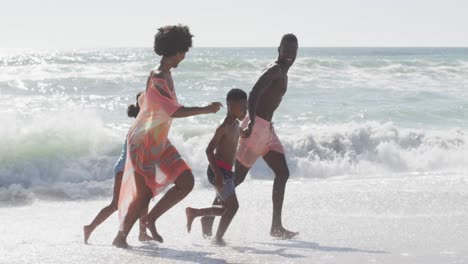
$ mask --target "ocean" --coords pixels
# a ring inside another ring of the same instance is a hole
[[[195,176],[195,188],[187,197],[158,219],[157,227],[165,243],[137,241],[138,231],[131,231],[128,238],[131,249],[123,250],[110,246],[119,226],[117,215],[112,216],[94,231],[87,246],[83,242],[83,225],[89,224],[99,210],[110,203],[114,182],[113,168],[132,120],[125,115],[127,106],[135,102],[135,94],[145,89],[147,76],[160,59],[148,48],[120,48],[115,49],[39,50],[0,50],[0,235],[0,263],[97,263],[209,263],[213,264],[244,263],[467,263],[468,203],[468,48],[300,48],[297,60],[289,72],[289,89],[273,119],[276,131],[283,143],[291,175],[287,185],[282,216],[284,227],[301,233],[293,240],[279,240],[270,238],[272,174],[261,158],[254,166],[245,182],[236,189],[240,207],[225,236],[228,245],[221,248],[202,238],[200,224],[197,219],[190,234],[186,230],[185,207],[190,206],[200,208],[210,206],[215,194],[205,175],[207,160],[204,149],[226,112],[225,108],[216,114],[174,120],[169,137],[192,168]],[[173,74],[179,102],[188,106],[201,106],[213,101],[224,102],[227,91],[235,86],[249,92],[265,67],[277,57],[276,48],[193,48]]]
[[[468,48],[300,48],[296,62],[289,71],[289,87],[281,105],[273,117],[275,129],[284,145],[292,179],[297,180],[340,178],[354,179],[427,175],[466,175],[468,164]],[[150,48],[115,48],[109,49],[31,50],[0,50],[0,205],[20,205],[29,204],[36,200],[72,200],[111,196],[113,176],[112,169],[118,157],[128,129],[133,120],[126,116],[126,106],[134,103],[136,93],[145,89],[147,75],[160,60]],[[277,57],[276,48],[192,48],[173,74],[179,102],[187,106],[200,106],[215,101],[225,102],[225,95],[230,88],[237,87],[249,92],[265,67]],[[223,109],[216,114],[174,120],[169,137],[193,169],[197,184],[208,186],[205,170],[208,163],[204,151],[217,125],[227,112]],[[251,179],[272,180],[274,175],[260,159],[250,172]]]

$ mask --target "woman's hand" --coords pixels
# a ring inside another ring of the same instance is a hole
[[[207,112],[208,113],[214,113],[218,112],[223,105],[219,102],[212,102],[212,103],[205,107],[205,109]]]

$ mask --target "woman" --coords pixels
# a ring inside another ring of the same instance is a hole
[[[131,228],[142,211],[149,203],[151,198],[155,196],[170,184],[174,184],[165,194],[153,208],[145,219],[144,223],[151,232],[153,239],[162,242],[163,240],[156,230],[155,221],[169,209],[182,200],[192,190],[194,183],[194,178],[190,168],[182,158],[175,147],[171,143],[167,137],[173,118],[180,118],[203,114],[216,113],[222,105],[218,102],[210,104],[204,107],[186,107],[178,104],[171,72],[171,68],[177,68],[178,64],[184,59],[186,53],[192,45],[192,35],[187,26],[176,25],[159,28],[155,36],[154,47],[155,53],[162,56],[158,68],[151,72],[147,82],[146,97],[139,114],[130,129],[128,136],[127,157],[120,195],[119,203],[120,229],[112,244],[123,249],[128,246],[126,238]],[[156,165],[165,174],[156,176]]]
[[[83,227],[84,233],[84,241],[86,245],[91,234],[94,230],[96,228],[118,209],[119,194],[121,185],[125,162],[126,162],[127,144],[127,140],[125,140],[121,154],[121,155],[114,167],[114,173],[115,177],[114,186],[113,198],[110,204],[102,209],[95,218],[90,224]],[[136,104],[128,106],[127,113],[128,117],[136,118],[140,110],[140,105],[142,105],[144,100],[144,92],[139,92],[136,97]],[[142,223],[142,217],[146,216],[147,212],[147,208],[141,212],[140,220],[140,224],[139,241],[147,241],[152,239],[146,232],[146,227]]]

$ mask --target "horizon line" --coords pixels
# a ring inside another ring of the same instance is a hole
[[[83,47],[0,47],[0,50],[14,50],[14,49],[18,50],[25,49],[23,50],[32,49],[53,49],[57,50],[58,49],[108,49],[113,48],[117,49],[122,48],[145,48],[152,49],[152,47],[144,46],[102,46],[88,47]],[[299,46],[299,49],[304,48],[468,48],[468,46],[380,46],[374,45],[376,46]],[[278,48],[278,46],[195,46],[191,49],[202,48],[260,48]]]

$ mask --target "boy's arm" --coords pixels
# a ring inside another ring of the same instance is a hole
[[[280,65],[274,65],[265,71],[260,77],[254,86],[249,94],[248,101],[248,111],[250,120],[247,128],[242,132],[242,137],[249,137],[252,131],[252,129],[255,123],[256,109],[258,98],[261,97],[264,92],[271,84],[275,80],[280,76],[281,70]]]
[[[226,126],[224,122],[216,129],[216,130],[215,134],[209,143],[206,149],[206,153],[210,166],[213,171],[215,175],[215,185],[217,190],[221,190],[222,189],[224,180],[221,172],[216,162],[214,151],[214,150],[218,148],[220,141],[226,130]]]
[[[175,112],[171,115],[171,117],[176,118],[180,118],[198,115],[203,114],[215,113],[219,111],[222,106],[222,104],[218,102],[214,102],[204,107],[187,107],[183,106],[181,107]]]

